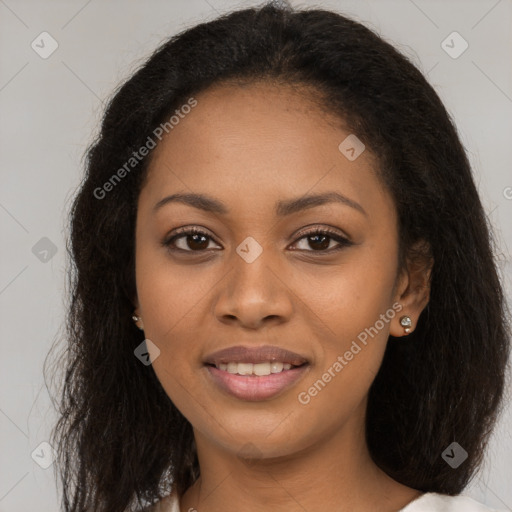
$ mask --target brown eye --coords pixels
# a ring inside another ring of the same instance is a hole
[[[308,252],[317,252],[330,253],[341,249],[352,244],[348,239],[335,232],[329,230],[316,228],[317,229],[301,234],[302,235],[296,243],[296,244],[305,238],[305,243],[310,249],[303,247],[298,250],[304,250]],[[333,241],[334,243],[334,247],[330,246]]]
[[[332,238],[326,235],[311,235],[313,236],[308,236],[308,241],[311,247],[315,249],[322,250],[326,250],[329,246],[332,239]]]
[[[163,245],[167,247],[171,250],[177,250],[187,252],[203,252],[209,248],[209,243],[214,240],[206,233],[197,229],[192,228],[192,229],[183,230],[169,238],[163,241]]]
[[[298,248],[302,251],[321,253],[325,254],[337,251],[354,244],[345,237],[331,230],[318,228],[302,234],[295,244],[305,240],[306,247]],[[203,231],[196,228],[183,228],[175,234],[165,239],[162,243],[167,248],[172,251],[191,252],[204,252],[212,249],[209,244],[214,241],[212,237]]]
[[[186,243],[189,249],[194,250],[202,250],[207,249],[209,244],[207,236],[200,234],[192,234],[180,237],[181,238],[185,238]]]

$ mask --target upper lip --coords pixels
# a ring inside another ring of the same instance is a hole
[[[238,363],[259,363],[277,361],[290,364],[294,366],[299,366],[308,362],[306,358],[296,353],[276,346],[267,345],[258,347],[236,346],[229,347],[215,352],[207,356],[204,361],[207,364],[219,365],[221,363],[237,362]]]

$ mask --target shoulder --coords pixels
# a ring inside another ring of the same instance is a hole
[[[452,496],[435,493],[426,493],[410,503],[399,512],[503,512],[505,511],[490,508],[466,496]]]
[[[161,500],[143,509],[141,512],[180,512],[179,507],[179,502],[176,494],[172,494],[167,496]]]

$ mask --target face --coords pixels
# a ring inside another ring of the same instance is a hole
[[[400,336],[399,309],[408,306],[400,301],[408,277],[398,272],[397,217],[393,201],[374,171],[376,164],[368,149],[351,161],[337,148],[350,133],[320,110],[306,96],[284,86],[253,84],[247,87],[220,85],[196,96],[197,104],[154,149],[146,183],[139,196],[136,232],[136,312],[142,317],[145,335],[160,351],[152,366],[170,399],[192,424],[195,434],[225,453],[236,454],[249,446],[262,457],[291,455],[337,435],[362,431],[367,393],[381,363],[389,333]]]

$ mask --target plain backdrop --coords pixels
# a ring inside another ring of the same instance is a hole
[[[83,172],[81,157],[97,130],[102,110],[116,85],[127,78],[160,42],[172,35],[199,22],[209,20],[227,11],[257,3],[220,0],[135,1],[93,0],[50,1],[0,0],[0,226],[2,243],[0,277],[1,346],[0,371],[0,512],[52,512],[60,509],[47,440],[55,418],[42,374],[43,362],[65,318],[66,218],[70,200]],[[512,2],[508,0],[439,1],[417,0],[381,0],[292,2],[296,6],[317,6],[332,9],[363,22],[401,50],[426,74],[455,120],[470,159],[485,208],[496,231],[500,262],[510,299],[512,230]],[[489,505],[512,511],[512,412],[508,406],[493,437],[483,469],[465,493]]]

